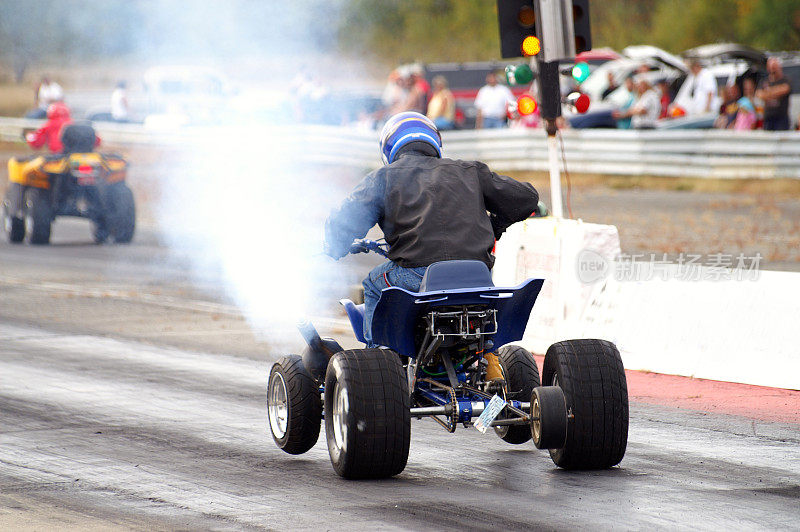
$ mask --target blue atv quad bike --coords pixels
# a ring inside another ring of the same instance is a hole
[[[334,470],[345,478],[383,478],[399,474],[405,468],[409,452],[411,418],[431,417],[450,433],[455,432],[458,424],[475,427],[484,432],[491,427],[506,443],[521,444],[531,439],[538,449],[548,449],[554,464],[567,469],[604,469],[620,463],[626,450],[628,427],[628,398],[625,374],[619,352],[612,342],[592,339],[569,340],[555,343],[546,352],[541,380],[535,360],[524,348],[508,344],[522,338],[529,316],[544,281],[533,278],[513,288],[494,287],[489,269],[480,261],[455,260],[430,264],[417,294],[395,286],[384,289],[374,313],[373,342],[386,347],[345,350],[333,339],[322,339],[311,324],[303,321],[298,328],[308,344],[302,356],[292,355],[281,358],[271,369],[268,384],[268,416],[270,429],[278,447],[291,454],[302,454],[316,445],[323,417],[328,447]],[[363,306],[342,299],[357,339],[363,343]],[[485,352],[497,353],[505,383],[487,382]],[[371,251],[386,255],[385,245],[370,241],[357,241],[350,253]]]

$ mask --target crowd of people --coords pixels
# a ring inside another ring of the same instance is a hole
[[[608,73],[608,87],[602,92],[602,100],[617,90],[616,108],[606,112],[607,120],[620,129],[654,129],[659,120],[686,117],[707,116],[713,113],[719,113],[713,127],[722,129],[745,130],[760,129],[774,131],[789,130],[791,121],[789,115],[790,82],[783,73],[779,59],[773,57],[766,62],[767,77],[758,84],[754,73],[745,74],[734,83],[719,89],[715,77],[699,60],[688,60],[689,72],[683,82],[683,89],[675,93],[673,79],[655,79],[648,65],[643,65],[635,72],[626,77],[619,86],[612,71]],[[444,76],[434,76],[431,88],[426,81],[420,65],[397,68],[392,74],[383,96],[385,116],[404,111],[415,111],[427,115],[442,131],[458,127],[456,100]],[[516,111],[516,97],[494,71],[486,75],[486,84],[478,90],[473,103],[476,115],[474,128],[527,127],[538,127],[542,124],[537,109],[531,115],[521,116]],[[536,99],[535,82],[528,91]],[[566,126],[568,122],[561,120],[558,125]],[[581,90],[578,85],[567,90]]]
[[[770,57],[767,62],[767,77],[757,87],[755,76],[749,75],[718,90],[715,78],[698,60],[689,61],[690,72],[684,83],[689,90],[681,90],[677,97],[672,93],[669,81],[665,79],[658,80],[654,88],[648,80],[646,66],[624,80],[624,103],[612,115],[620,129],[653,129],[658,119],[688,117],[717,112],[718,116],[712,127],[721,129],[784,131],[790,129],[789,102],[791,91],[791,82],[784,76],[779,59]],[[603,93],[603,99],[618,89],[613,78],[613,74],[609,73],[609,86]]]
[[[437,127],[440,131],[457,128],[457,113],[456,98],[450,89],[446,77],[438,74],[432,78],[430,86],[425,79],[423,68],[418,64],[395,69],[390,75],[389,81],[382,97],[384,108],[381,113],[385,116],[391,116],[399,112],[414,111],[426,115]],[[478,90],[474,100],[476,113],[475,128],[500,128],[508,126],[518,126],[533,127],[538,126],[538,111],[531,116],[521,117],[515,113],[516,98],[508,86],[500,82],[497,72],[489,72],[486,77],[486,84]]]
[[[49,118],[51,105],[58,104],[57,114],[63,115],[65,109],[68,115],[70,111],[65,101],[65,91],[58,82],[51,80],[49,76],[44,75],[34,90],[34,107],[26,113],[25,118],[40,119]],[[107,121],[122,122],[128,122],[130,118],[130,111],[127,93],[127,83],[123,80],[119,80],[112,92],[110,99],[110,111],[101,115],[100,119]]]

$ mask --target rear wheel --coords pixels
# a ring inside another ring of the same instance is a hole
[[[28,188],[25,192],[24,196],[25,202],[25,209],[27,232],[27,239],[30,244],[45,244],[49,243],[51,233],[52,213],[48,190],[33,188]]]
[[[627,444],[629,414],[626,379],[620,355],[614,344],[605,340],[582,339],[564,341],[553,344],[547,351],[543,369],[543,380],[545,385],[559,386],[564,392],[568,413],[572,416],[567,428],[567,437],[563,448],[550,450],[551,457],[556,465],[568,469],[602,469],[614,466],[622,460]]]
[[[25,234],[25,219],[12,216],[5,204],[3,207],[3,218],[4,228],[9,242],[18,243],[23,241]]]
[[[537,364],[530,352],[520,346],[508,345],[500,348],[497,353],[506,383],[507,393],[507,399],[523,402],[529,401],[534,389],[540,385],[540,378]],[[531,439],[531,428],[527,425],[512,425],[508,426],[495,427],[495,432],[505,441],[512,444],[522,444]]]
[[[301,357],[293,354],[282,358],[273,365],[269,378],[267,392],[267,404],[269,427],[274,440],[278,447],[290,454],[303,454],[315,445],[319,437],[322,415],[322,405],[319,388],[304,366]]]
[[[330,359],[325,380],[325,421],[327,442],[332,465],[340,476],[351,479],[372,478],[384,478],[399,474],[406,466],[410,443],[410,401],[406,376],[397,354],[390,350],[378,349],[358,349],[339,352]]]
[[[120,182],[110,185],[105,191],[104,203],[105,207],[105,218],[108,231],[116,243],[128,243],[132,240],[135,230],[135,202],[132,192],[125,182]]]

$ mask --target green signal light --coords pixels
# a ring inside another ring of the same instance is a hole
[[[525,64],[519,65],[510,65],[505,68],[506,79],[509,84],[513,86],[521,85],[525,85],[532,82],[534,76],[531,67]]]
[[[576,82],[581,83],[589,76],[590,70],[588,64],[584,62],[582,62],[575,65],[572,70],[572,75]]]

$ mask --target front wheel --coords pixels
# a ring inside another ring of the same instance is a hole
[[[342,351],[333,356],[329,363],[325,380],[325,422],[327,442],[332,465],[339,476],[351,479],[384,478],[399,474],[406,466],[410,444],[410,401],[406,376],[397,354],[390,350],[378,349],[359,349]]]
[[[554,343],[547,351],[543,368],[543,384],[561,387],[563,391],[570,420],[567,429],[567,437],[562,449],[550,449],[551,458],[557,466],[568,469],[605,469],[618,464],[623,458],[627,444],[629,418],[628,397],[625,373],[619,352],[614,344],[605,340],[579,339]]]
[[[536,362],[530,352],[520,346],[512,345],[507,345],[500,348],[497,353],[507,388],[507,399],[523,402],[530,400],[533,390],[540,385],[540,376]],[[527,425],[496,426],[495,433],[505,441],[512,444],[523,444],[531,439],[531,430]]]
[[[322,405],[319,388],[304,366],[301,357],[293,354],[282,358],[273,365],[269,378],[267,392],[267,404],[269,428],[278,447],[290,454],[302,454],[311,449],[316,443],[319,437],[322,415]]]

